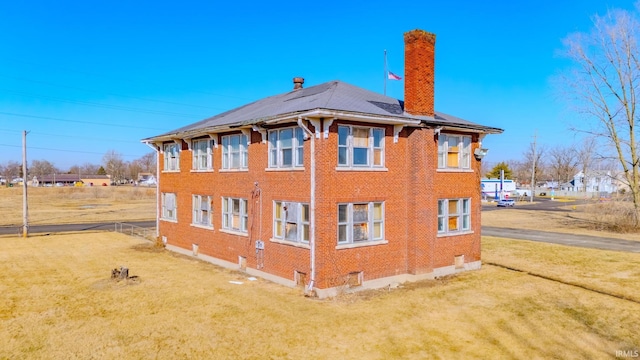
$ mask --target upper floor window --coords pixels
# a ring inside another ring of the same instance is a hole
[[[223,149],[222,154],[223,159],[222,164],[222,169],[244,169],[248,168],[248,148],[247,137],[243,134],[232,135],[222,136],[222,145]]]
[[[464,198],[462,199],[442,199],[438,200],[438,233],[453,233],[463,231],[468,231],[471,229],[470,224],[470,198]]]
[[[380,240],[384,240],[384,203],[380,202],[370,202],[368,203],[350,203],[338,205],[338,243],[353,243]]]
[[[171,220],[177,220],[177,214],[176,193],[161,193],[162,219]]]
[[[296,127],[269,131],[268,135],[269,141],[269,168],[279,168],[298,167],[303,166],[303,152],[304,140],[303,129]]]
[[[223,197],[223,216],[222,227],[225,229],[234,231],[247,232],[248,214],[247,203],[246,199],[237,198]]]
[[[212,227],[211,210],[211,196],[197,195],[193,195],[193,199],[192,203],[193,213],[192,224],[208,227]]]
[[[469,169],[471,164],[471,137],[469,136],[444,134],[440,133],[438,137],[438,168],[454,168]]]
[[[178,143],[166,143],[163,145],[164,171],[174,171],[179,170],[179,166],[180,150]]]
[[[276,201],[274,204],[274,229],[273,233],[274,238],[296,242],[309,243],[309,205],[295,202],[286,202]]]
[[[192,152],[193,156],[192,165],[192,169],[197,170],[210,170],[213,168],[212,149],[212,140],[208,139],[196,139],[192,141]]]
[[[384,167],[384,129],[380,128],[376,128],[349,126],[338,126],[338,165],[348,167]]]

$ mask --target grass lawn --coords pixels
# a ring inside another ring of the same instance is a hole
[[[155,188],[122,186],[101,187],[97,186],[91,187],[48,187],[28,188],[28,201],[29,221],[30,225],[101,222],[112,222],[154,220],[156,215],[155,205],[156,201]],[[22,187],[0,187],[0,226],[21,226],[23,222],[22,204],[23,203]]]
[[[373,291],[347,295],[322,301],[303,297],[301,290],[288,288],[259,279],[251,282],[244,274],[222,269],[207,263],[155,248],[148,242],[116,233],[80,233],[45,236],[0,238],[0,263],[5,264],[0,276],[0,359],[178,359],[358,359],[559,358],[615,358],[616,352],[640,349],[640,296],[640,254],[615,253],[485,237],[483,241],[483,256],[486,261],[527,271],[559,280],[554,281],[493,265],[484,265],[482,269],[438,280],[408,284],[398,289]],[[140,281],[111,281],[110,270],[124,264]],[[587,283],[602,292],[597,292],[560,282]],[[600,293],[630,294],[631,301]]]

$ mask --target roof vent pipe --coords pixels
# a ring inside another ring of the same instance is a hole
[[[293,80],[294,85],[294,89],[292,90],[298,90],[303,88],[304,78],[300,77],[294,77]]]

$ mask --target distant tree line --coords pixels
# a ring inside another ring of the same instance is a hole
[[[138,173],[145,172],[155,173],[156,169],[156,153],[149,153],[138,159],[129,162],[122,160],[122,155],[114,150],[110,150],[103,156],[101,164],[86,163],[82,165],[73,165],[68,170],[58,168],[51,162],[47,160],[33,160],[27,164],[27,179],[31,179],[35,176],[39,178],[49,175],[60,174],[77,174],[81,176],[86,175],[109,175],[112,182],[123,183],[129,180],[137,180]],[[25,178],[22,167],[22,163],[15,161],[8,161],[4,163],[0,163],[0,176],[10,181],[15,178]]]
[[[549,181],[555,182],[559,185],[565,184],[573,180],[575,175],[580,172],[588,174],[596,170],[611,171],[612,175],[618,174],[616,161],[598,152],[593,139],[587,138],[581,144],[559,145],[549,149],[543,146],[539,146],[534,153],[533,144],[522,154],[522,160],[511,160],[499,162],[489,170],[485,169],[483,173],[485,177],[496,179],[500,177],[500,172],[503,171],[505,179],[510,179],[523,186],[531,186],[533,163],[535,159],[535,173],[533,179],[536,184]]]

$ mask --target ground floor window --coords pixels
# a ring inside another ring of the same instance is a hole
[[[162,219],[169,220],[177,220],[177,215],[176,194],[174,193],[161,193],[162,213]]]
[[[223,214],[222,225],[223,229],[243,232],[247,232],[248,214],[247,203],[246,199],[239,198],[223,197]]]
[[[462,231],[470,231],[470,198],[463,198],[461,199],[442,199],[438,200],[438,233],[454,233]]]
[[[192,222],[193,224],[208,227],[212,227],[211,210],[211,196],[199,195],[193,195],[193,217]]]
[[[369,241],[384,240],[384,202],[368,202],[366,203],[350,203],[338,205],[338,244],[364,242]]]
[[[294,202],[274,201],[274,229],[273,234],[274,238],[295,242],[308,243],[309,241],[309,227],[310,223],[309,218],[309,204]]]

